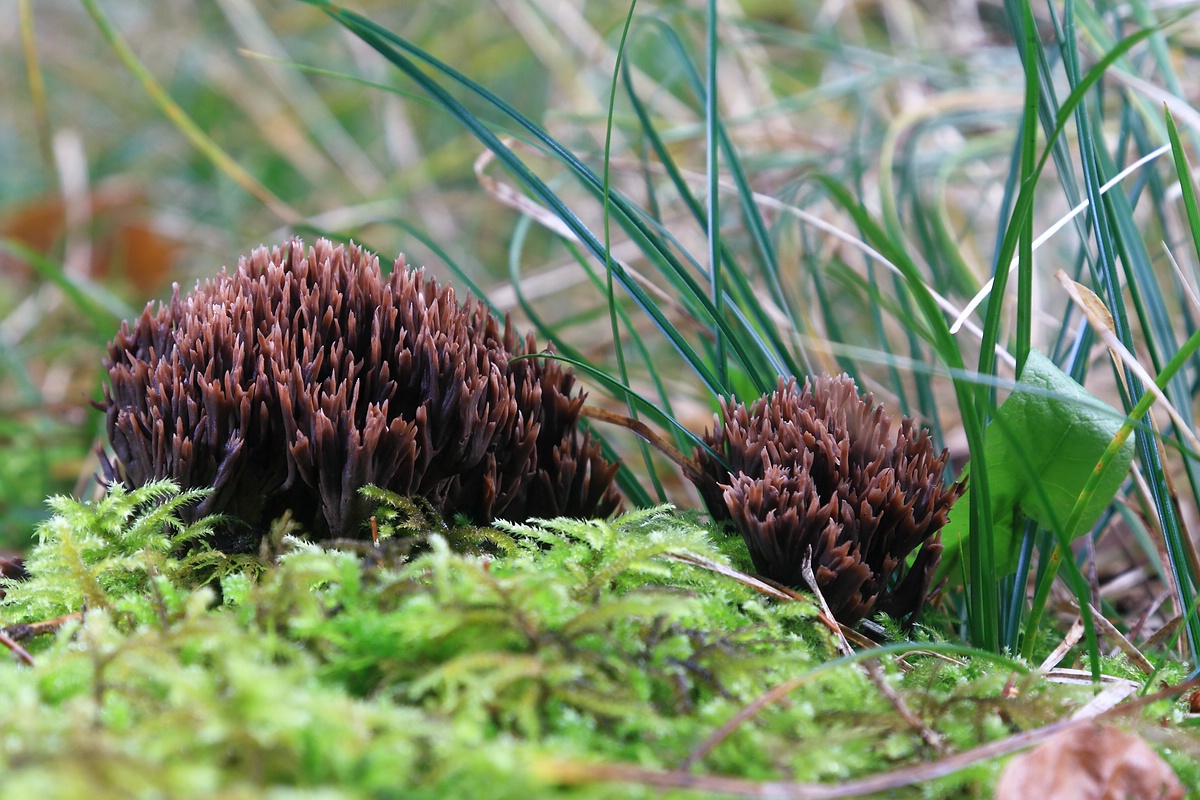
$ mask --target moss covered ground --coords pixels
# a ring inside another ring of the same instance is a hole
[[[0,613],[6,632],[32,664],[9,657],[0,667],[0,797],[390,797],[469,798],[724,796],[753,787],[783,786],[781,797],[805,797],[913,768],[1062,719],[1092,699],[1091,688],[1059,685],[934,641],[890,644],[873,677],[861,661],[840,660],[836,639],[811,602],[775,600],[740,578],[737,542],[668,507],[636,512],[610,521],[553,521],[483,530],[440,526],[399,498],[376,492],[381,542],[326,548],[308,543],[282,520],[252,556],[228,556],[186,543],[203,535],[206,523],[185,527],[174,512],[195,497],[155,483],[132,493],[116,488],[95,504],[60,498],[28,561],[29,580],[8,583]],[[1199,743],[1187,735],[1181,703],[1163,699],[1140,708],[1140,722],[1186,782],[1200,782]],[[935,780],[896,785],[887,797],[987,797],[1004,761],[989,758]],[[663,791],[652,783],[684,774],[693,776],[695,788]],[[1149,688],[1178,680],[1178,670],[1167,666]],[[766,695],[756,713],[735,717]]]

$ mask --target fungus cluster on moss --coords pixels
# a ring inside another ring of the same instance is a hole
[[[801,571],[808,551],[816,582],[837,620],[850,625],[880,610],[901,621],[911,620],[924,604],[942,548],[938,532],[964,485],[945,486],[943,479],[948,453],[937,454],[927,432],[906,416],[893,436],[888,416],[869,394],[862,397],[851,377],[824,375],[798,389],[795,380],[780,381],[777,390],[748,406],[724,399],[713,429],[703,439],[727,463],[728,469],[703,448],[696,449],[696,462],[709,481],[700,487],[708,510],[716,519],[731,520],[746,542],[756,568],[763,576],[792,587],[808,588]]]
[[[366,513],[357,489],[367,484],[428,501],[445,515],[463,514],[479,523],[561,515],[604,516],[618,508],[614,465],[602,456],[599,444],[578,427],[584,396],[574,393],[575,376],[553,359],[516,357],[537,351],[532,334],[521,341],[506,320],[503,328],[482,302],[459,304],[452,289],[409,269],[401,255],[388,276],[382,274],[375,256],[356,245],[336,246],[324,239],[307,249],[296,238],[280,247],[257,249],[231,273],[223,272],[182,297],[177,286],[170,302],[147,308],[132,325],[125,323],[110,344],[103,402],[112,457],[102,456],[104,475],[132,487],[167,477],[185,488],[212,487],[212,492],[190,515],[223,513],[245,524],[228,526],[215,546],[236,551],[256,545],[263,525],[287,510],[316,538],[359,536]]]

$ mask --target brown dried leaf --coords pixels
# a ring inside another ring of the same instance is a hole
[[[1051,738],[1029,752],[1015,758],[1006,767],[997,786],[996,800],[1026,800],[1030,798],[1054,798],[1058,800],[1123,800],[1127,798],[1150,798],[1175,799],[1184,797],[1185,790],[1171,768],[1138,736],[1111,725],[1081,725],[1070,728]]]
[[[146,295],[155,293],[165,284],[173,266],[184,249],[184,241],[159,230],[147,220],[127,220],[113,231],[110,244],[117,263],[123,267],[123,275],[130,285],[140,293]]]
[[[91,245],[85,273],[92,278],[127,283],[140,294],[154,294],[165,284],[187,242],[164,230],[153,221],[153,209],[144,190],[132,181],[118,178],[103,182],[81,200],[88,216],[78,224],[85,224]],[[70,227],[66,204],[61,195],[46,195],[0,210],[0,236],[12,239],[54,260],[59,256],[56,251]],[[0,252],[0,273],[25,280],[34,276],[30,266],[14,254]]]

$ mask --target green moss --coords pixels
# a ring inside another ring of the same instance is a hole
[[[768,689],[815,669],[835,655],[831,639],[807,603],[773,603],[735,580],[678,560],[691,555],[726,563],[717,540],[693,518],[664,509],[636,512],[612,521],[554,521],[482,531],[466,528],[419,533],[420,512],[377,492],[387,540],[360,553],[319,548],[296,537],[285,521],[266,539],[262,559],[229,560],[201,548],[180,549],[207,529],[178,525],[173,510],[195,498],[162,483],[129,493],[116,488],[95,505],[59,499],[28,562],[34,577],[7,589],[0,616],[9,625],[85,610],[50,635],[27,642],[37,665],[0,664],[2,797],[513,797],[660,797],[657,792],[631,785],[598,783],[567,789],[542,782],[538,766],[550,760],[627,761],[655,768],[676,769],[719,728]],[[857,666],[823,670],[781,702],[769,703],[696,763],[697,771],[773,780],[840,781],[927,760],[933,756]],[[973,662],[909,654],[907,672],[885,661],[886,680],[958,750],[1055,718],[1080,697],[1030,679],[1021,684],[1023,702],[1002,706],[998,693],[1008,677]],[[898,796],[951,796],[985,792],[999,771],[993,763]]]

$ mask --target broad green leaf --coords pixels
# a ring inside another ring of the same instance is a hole
[[[1022,516],[1029,516],[1047,529],[1057,531],[1068,520],[1082,489],[1123,422],[1122,414],[1095,397],[1039,352],[1032,349],[1015,390],[997,411],[985,434],[985,456],[991,489],[993,530],[997,579],[1015,571],[1021,543],[1017,534]],[[1084,513],[1072,536],[1078,536],[1090,530],[1113,497],[1127,473],[1135,451],[1130,438],[1109,465],[1095,492],[1087,499]],[[969,499],[965,495],[954,507],[943,533],[944,553],[937,580],[948,574],[953,582],[962,576],[958,558],[965,558],[969,544]]]

